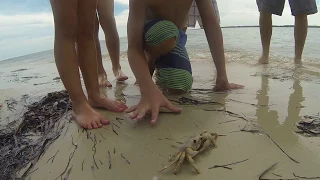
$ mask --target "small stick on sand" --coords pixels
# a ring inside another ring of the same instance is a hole
[[[291,157],[277,144],[270,136],[271,135],[269,135],[266,133],[265,133],[268,138],[283,152],[287,157],[296,163],[300,163],[299,162]]]
[[[78,146],[73,142],[73,136],[71,136],[72,138],[72,144],[75,146],[74,151],[70,154],[69,159],[67,165],[65,169],[55,180],[56,180],[61,177],[63,176],[63,175],[67,170],[69,166],[74,154],[75,154],[75,150],[76,151]]]
[[[221,122],[219,124],[227,123],[236,121],[238,120],[231,120],[227,121]]]
[[[307,177],[299,176],[294,173],[293,174],[294,176],[298,178],[309,179],[320,179],[320,176],[316,177]]]
[[[119,128],[121,128],[119,126],[114,123],[111,123],[114,125]]]
[[[263,180],[262,177],[271,169],[279,163],[276,163],[274,164],[268,168],[264,171],[263,172],[259,177],[259,180]]]
[[[101,165],[103,165],[102,161],[99,159]]]
[[[111,156],[109,151],[108,152],[108,156],[109,164],[109,168],[110,170],[112,166],[111,161]]]
[[[114,146],[114,151],[113,151],[115,155],[116,151]]]
[[[52,157],[48,159],[46,164],[51,160],[49,159],[53,160],[51,162],[52,164],[56,156],[59,151],[58,149],[57,151]]]
[[[94,163],[97,168],[98,169],[99,169],[98,165],[97,165],[95,157],[96,152],[96,148],[97,140],[96,142],[96,137],[94,134],[94,142],[93,140],[94,144],[92,148],[93,152],[94,150],[93,157]]]
[[[67,171],[66,175],[63,179],[63,180],[67,180],[69,178],[71,171],[73,167],[72,165],[71,168]]]
[[[117,117],[116,116],[116,120],[124,120],[124,119]]]
[[[116,120],[120,123],[118,124],[122,124],[120,120],[116,118]]]
[[[129,164],[131,163],[124,157],[122,153],[121,152],[121,157]]]
[[[112,129],[112,130],[117,136],[118,134],[114,129],[112,124],[111,123]]]
[[[228,166],[238,164],[249,160],[250,159],[246,159],[241,161],[230,163],[231,164],[219,165],[215,165],[211,167],[207,168],[210,169],[216,168],[220,167],[230,169],[232,169],[227,167]]]
[[[102,134],[101,132],[100,135],[101,135],[103,139],[107,140]]]
[[[83,170],[85,159],[84,159],[82,163],[82,172]]]

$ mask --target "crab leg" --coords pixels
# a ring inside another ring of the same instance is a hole
[[[176,175],[185,158],[186,154],[185,151],[183,151],[180,157],[175,169],[174,170],[174,174]]]
[[[203,145],[198,151],[199,152],[201,152],[208,148],[211,144],[212,145],[210,140],[206,140]],[[192,157],[194,157],[193,155]]]
[[[160,172],[170,167],[179,160],[183,152],[179,152],[175,157],[175,159],[168,165],[159,170],[159,172]]]
[[[189,162],[192,166],[195,171],[199,174],[200,174],[200,172],[196,166],[195,167],[195,162],[194,161],[190,155],[191,154],[186,153],[186,157]]]

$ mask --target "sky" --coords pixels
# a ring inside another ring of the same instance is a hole
[[[54,31],[54,26],[52,12],[49,0],[0,0],[0,61],[3,60],[28,54],[53,49]],[[221,21],[221,26],[254,25],[258,25],[259,14],[255,0],[217,0]],[[126,37],[126,27],[128,15],[128,8],[129,0],[115,0],[115,16],[118,32],[120,37]],[[274,16],[273,20],[274,25],[294,25],[294,19],[291,15],[289,3],[287,1],[285,7],[282,17]],[[320,25],[320,13],[309,16],[309,25]],[[99,34],[100,40],[104,40],[103,30]],[[318,8],[320,11],[320,0],[317,0]]]

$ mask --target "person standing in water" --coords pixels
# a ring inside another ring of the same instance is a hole
[[[289,0],[292,15],[295,17],[295,26],[294,30],[295,44],[295,56],[294,60],[296,64],[302,64],[302,55],[304,47],[307,34],[308,26],[308,21],[307,16],[318,12],[316,2],[315,0]],[[279,15],[277,16],[282,16],[283,8],[284,10],[285,0],[256,0],[257,5],[260,13],[260,17],[259,22],[262,47],[262,55],[259,60],[259,63],[264,64],[269,64],[269,56],[270,44],[272,33],[272,14]]]
[[[111,100],[101,94],[99,90],[96,55],[97,55],[94,38],[95,16],[97,5],[97,0],[84,1],[80,0],[50,0],[54,19],[55,36],[54,39],[54,53],[55,61],[59,74],[72,102],[72,113],[77,123],[84,128],[90,129],[102,127],[103,124],[108,124],[111,122],[95,110],[93,108],[101,108],[116,112],[123,112],[127,107],[122,103]],[[80,66],[88,96],[88,99],[85,95],[82,89],[80,78],[79,68]]]
[[[101,49],[98,35],[99,29],[99,24],[100,24],[104,32],[106,44],[112,64],[112,70],[114,75],[118,81],[124,81],[129,78],[122,72],[120,62],[120,41],[118,33],[114,16],[114,0],[98,0],[95,29],[95,39],[97,52],[98,68],[98,78],[100,87],[112,87],[112,84],[108,81],[107,74],[103,66],[102,59]]]

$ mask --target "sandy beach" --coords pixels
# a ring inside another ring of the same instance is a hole
[[[215,73],[213,62],[200,58],[192,62],[194,81],[193,90],[189,93],[182,95],[184,97],[204,102],[217,102],[223,104],[187,105],[177,105],[183,108],[182,114],[178,115],[167,113],[160,114],[156,127],[151,127],[148,118],[141,122],[137,123],[129,119],[126,113],[114,113],[98,110],[111,120],[112,124],[96,130],[85,131],[73,121],[61,120],[65,125],[60,136],[43,154],[27,175],[26,179],[38,180],[45,179],[101,179],[124,180],[129,179],[150,180],[159,179],[164,180],[187,179],[256,180],[267,169],[276,163],[278,164],[264,174],[262,179],[303,179],[293,176],[308,177],[319,177],[320,154],[320,139],[295,133],[295,123],[299,121],[301,116],[308,115],[314,115],[319,112],[320,86],[316,78],[305,78],[308,73],[303,68],[287,67],[287,72],[272,66],[259,66],[251,64],[239,64],[229,60],[227,67],[229,81],[245,85],[245,89],[222,93],[214,93],[210,91],[214,82]],[[38,100],[50,92],[63,90],[63,85],[59,79],[54,62],[40,63],[8,67],[2,75],[4,87],[0,89],[1,119],[2,126],[21,115],[25,109],[17,103],[12,111],[8,110],[6,104],[7,100],[11,98],[19,100],[24,97],[27,104]],[[186,140],[189,136],[203,132],[205,130],[218,133],[217,148],[209,149],[193,158],[201,173],[197,175],[189,163],[185,161],[177,176],[173,174],[174,166],[162,172],[158,172],[161,168],[169,163],[168,156],[177,151],[178,142]],[[138,87],[133,85],[135,79],[125,58],[122,58],[122,66],[130,79],[124,84],[115,83],[112,73],[110,60],[104,61],[104,65],[114,88],[101,89],[107,96],[119,100],[124,100],[128,106],[136,104],[140,97]],[[244,162],[221,168],[209,168],[215,165],[224,165],[240,161]],[[170,100],[177,101],[182,96],[168,96]],[[20,176],[24,173],[25,169],[18,172]],[[236,117],[226,111],[236,113]],[[225,111],[217,111],[225,108]]]

